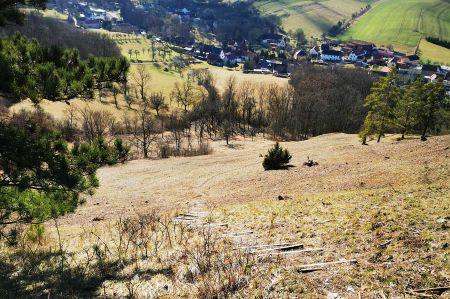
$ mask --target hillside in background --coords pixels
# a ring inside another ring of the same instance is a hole
[[[305,32],[307,36],[319,36],[324,32],[326,32],[339,21],[345,19],[350,19],[353,13],[357,12],[362,8],[377,1],[369,0],[322,0],[318,1],[298,0],[262,0],[255,2],[255,6],[264,14],[269,15],[275,15],[282,18],[282,26],[287,31],[302,28]]]
[[[64,48],[75,48],[79,50],[82,57],[86,58],[91,54],[95,56],[106,57],[117,57],[121,55],[120,50],[116,43],[106,36],[105,34],[79,29],[66,21],[67,16],[57,13],[53,10],[48,10],[44,13],[38,12],[30,12],[23,26],[20,26],[11,24],[5,27],[0,27],[0,37],[9,36],[16,32],[19,32],[29,38],[33,38],[37,40],[46,47],[57,46]]]
[[[439,37],[441,39],[450,40],[450,2],[445,0],[389,0],[381,3],[359,19],[347,32],[340,37],[343,39],[358,39],[372,41],[378,44],[383,45],[392,44],[395,48],[409,53],[414,52],[421,39],[427,36]],[[430,49],[429,43],[422,43],[420,49],[424,55],[424,60],[428,59],[436,61],[447,59],[450,57],[450,51],[440,47],[440,49]]]

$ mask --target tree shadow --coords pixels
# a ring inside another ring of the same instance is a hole
[[[267,169],[266,171],[281,170],[288,170],[292,168],[294,168],[297,166],[290,164],[286,165],[280,166],[279,167],[271,169]]]
[[[105,280],[113,279],[117,278],[119,266],[116,262],[107,263],[103,263],[100,269],[97,264],[88,269],[83,266],[72,268],[59,269],[59,262],[60,256],[58,252],[46,252],[32,255],[17,254],[11,257],[13,261],[19,258],[23,260],[30,259],[24,263],[24,267],[18,268],[17,264],[6,259],[0,259],[0,298],[47,298],[49,295],[58,298],[93,298],[97,296],[97,292]]]

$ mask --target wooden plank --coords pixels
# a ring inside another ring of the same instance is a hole
[[[292,245],[277,247],[273,248],[269,248],[260,250],[253,251],[252,253],[258,253],[272,251],[288,251],[292,250],[305,248],[303,244],[290,244]]]
[[[358,261],[355,259],[351,259],[353,260],[343,260],[330,262],[318,263],[312,264],[308,264],[302,265],[298,267],[298,271],[303,272],[310,272],[324,269],[325,268],[328,266],[333,265],[347,263],[355,263]]]
[[[197,218],[200,216],[189,213],[181,213],[176,217],[182,217],[193,218]]]
[[[259,256],[263,256],[280,255],[298,254],[303,253],[314,252],[323,251],[323,248],[312,248],[310,249],[306,249],[289,251],[281,252],[274,252],[258,254],[257,252],[251,252],[252,254],[256,254],[255,253]]]
[[[274,247],[287,246],[291,244],[289,243],[281,243],[277,244],[263,244],[253,245],[241,247],[235,248],[238,249],[246,249],[261,248]]]
[[[422,293],[432,293],[441,294],[445,292],[446,291],[450,290],[450,286],[446,286],[442,287],[426,288],[421,289],[411,290],[407,292]]]
[[[226,223],[210,223],[204,222],[206,223],[202,223],[199,225],[214,227],[228,227],[228,224]]]

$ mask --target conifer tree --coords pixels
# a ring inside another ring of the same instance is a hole
[[[381,138],[385,132],[389,125],[391,125],[394,118],[394,108],[396,107],[399,97],[399,89],[397,85],[398,75],[393,69],[386,77],[385,77],[374,83],[370,95],[366,97],[364,105],[368,108],[371,113],[371,117],[365,121],[367,125],[374,129],[374,131],[377,135],[377,142],[380,142]]]
[[[417,111],[419,103],[423,100],[424,96],[426,96],[425,89],[425,82],[423,78],[419,77],[416,80],[406,86],[402,91],[402,93],[398,100],[398,103],[395,109],[395,120],[396,126],[400,129],[401,135],[402,133],[401,139],[404,139],[406,134],[411,132],[417,123]]]
[[[424,96],[419,99],[417,111],[417,116],[419,125],[421,129],[421,140],[424,141],[426,140],[426,135],[431,128],[436,125],[436,123],[439,119],[443,120],[448,123],[450,121],[449,117],[450,105],[450,99],[446,94],[445,89],[441,82],[437,81],[435,82],[429,82],[424,85]]]
[[[263,166],[265,170],[273,170],[285,168],[290,161],[292,157],[288,150],[283,148],[282,145],[281,147],[277,141],[273,148],[269,149],[267,154],[265,155],[263,163]]]
[[[24,20],[24,14],[18,9],[17,5],[25,5],[33,7],[40,9],[45,9],[47,0],[2,0],[0,3],[0,26],[4,26],[8,23],[22,24]]]

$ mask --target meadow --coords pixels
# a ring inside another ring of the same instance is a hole
[[[413,53],[422,38],[428,36],[438,37],[445,40],[450,40],[450,2],[442,0],[430,0],[426,1],[418,0],[389,0],[381,3],[359,19],[350,29],[343,34],[340,38],[345,40],[356,39],[372,41],[380,45],[385,45],[392,44],[395,49],[408,53]],[[429,59],[435,61],[443,60],[447,61],[450,56],[450,50],[439,49],[439,53],[431,49],[425,42],[421,48],[423,59]]]
[[[263,0],[255,2],[255,6],[265,15],[275,15],[281,17],[283,28],[288,31],[290,30],[294,31],[300,28],[304,30],[307,36],[312,36],[319,37],[322,33],[327,31],[340,20],[351,18],[351,15],[367,5],[376,1],[344,0],[333,0],[315,1],[303,0],[299,1],[295,0]]]

